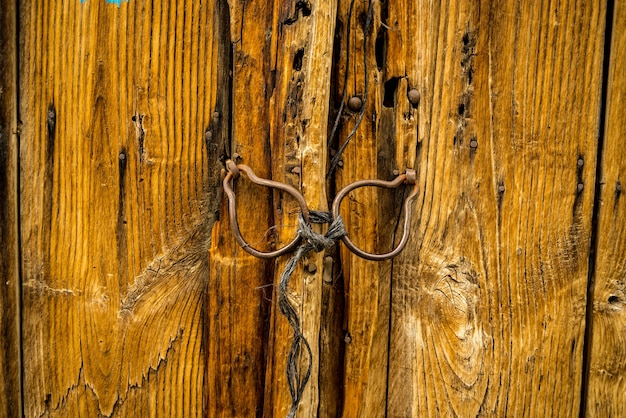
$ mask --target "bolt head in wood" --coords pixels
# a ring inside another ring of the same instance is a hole
[[[363,103],[361,98],[358,96],[352,96],[348,101],[348,108],[352,111],[359,111],[362,107]]]
[[[416,89],[410,89],[407,94],[407,97],[409,101],[413,106],[417,106],[419,104],[420,98],[420,92]]]

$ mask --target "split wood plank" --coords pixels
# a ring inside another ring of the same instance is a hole
[[[389,1],[389,45],[414,45],[388,49],[387,62],[403,63],[410,82],[420,90],[417,159],[420,191],[409,245],[393,263],[387,416],[577,416],[580,409],[587,281],[599,117],[603,52],[605,4],[570,1],[558,3],[454,0],[441,5],[418,1],[412,8],[402,1]]]
[[[624,307],[626,300],[626,201],[623,195],[626,184],[626,139],[623,134],[626,121],[623,110],[626,99],[626,81],[623,74],[626,63],[626,1],[618,0],[614,3],[607,87],[604,140],[597,187],[599,187],[597,232],[593,278],[591,330],[589,369],[586,405],[586,415],[592,417],[622,416],[626,415],[626,314]]]
[[[180,2],[154,2],[135,0],[118,5],[102,0],[79,1],[31,1],[20,6],[20,113],[23,124],[20,153],[23,262],[23,307],[25,411],[26,416],[198,416],[204,412],[205,328],[202,311],[206,281],[209,270],[206,254],[217,207],[218,176],[216,144],[205,144],[206,128],[220,125],[214,120],[226,111],[217,96],[219,92],[217,68],[220,63],[220,26],[211,20],[217,15],[214,1]]]
[[[0,9],[0,244],[0,341],[0,395],[0,416],[23,416],[22,410],[20,340],[20,282],[19,271],[18,158],[17,77],[17,15],[15,2],[9,2]]]
[[[325,175],[327,164],[327,131],[330,96],[331,69],[337,5],[334,1],[320,3],[294,2],[276,2],[275,19],[272,42],[272,56],[268,57],[275,77],[270,103],[270,131],[272,162],[272,178],[292,186],[301,192],[311,210],[326,210],[328,205]],[[335,416],[340,394],[332,383],[337,381],[334,375],[340,374],[340,363],[332,360],[325,364],[327,356],[337,357],[338,335],[334,344],[330,341],[325,345],[319,340],[323,321],[326,329],[333,326],[322,319],[323,269],[324,251],[310,254],[301,262],[291,278],[286,295],[298,314],[303,334],[313,353],[311,360],[301,352],[298,365],[302,377],[311,366],[311,374],[297,410],[298,417],[316,417],[322,412]],[[274,280],[275,288],[269,338],[270,356],[267,371],[265,409],[265,416],[287,416],[292,406],[286,375],[286,365],[294,333],[278,305],[278,287],[281,275],[289,255],[278,261]],[[273,206],[280,247],[292,240],[297,234],[299,205],[286,194],[274,193]],[[328,226],[314,225],[315,232],[323,233]]]

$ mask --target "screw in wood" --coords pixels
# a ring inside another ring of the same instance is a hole
[[[353,111],[355,112],[360,110],[363,104],[362,99],[358,96],[352,96],[348,101],[348,108]]]

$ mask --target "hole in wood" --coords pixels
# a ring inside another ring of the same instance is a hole
[[[299,48],[301,49],[298,49],[294,57],[293,62],[293,69],[296,71],[300,71],[302,67],[304,52],[304,48]]]
[[[384,92],[383,107],[394,107],[395,103],[395,99],[396,91],[398,86],[399,78],[397,77],[393,77],[384,83]]]
[[[387,29],[383,26],[381,26],[378,31],[375,43],[375,54],[376,64],[379,71],[383,69],[385,65],[386,60],[387,40]]]

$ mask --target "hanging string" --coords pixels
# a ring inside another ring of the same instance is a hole
[[[347,233],[343,221],[340,216],[333,222],[332,213],[323,211],[311,211],[309,217],[309,223],[321,224],[331,223],[325,235],[317,233],[311,229],[310,225],[305,222],[301,214],[299,216],[299,224],[298,233],[302,239],[302,243],[287,263],[281,275],[278,288],[278,305],[282,314],[286,317],[294,333],[291,346],[288,354],[286,371],[288,384],[292,402],[291,409],[286,417],[293,418],[296,412],[312,370],[312,352],[309,344],[302,332],[300,320],[296,309],[288,298],[288,285],[292,275],[299,261],[311,251],[320,252],[329,249]],[[306,363],[305,370],[301,370],[301,363]]]
[[[345,149],[356,132],[360,125],[363,119],[367,102],[369,87],[368,89],[369,77],[367,59],[367,42],[373,16],[372,0],[370,0],[368,6],[368,11],[364,29],[363,44],[363,57],[364,79],[365,88],[361,108],[355,125],[345,140],[331,160],[329,169],[326,176],[327,178],[333,174],[340,160]],[[345,106],[347,91],[347,84],[349,69],[349,61],[350,53],[349,49],[350,43],[350,31],[348,28],[348,34],[346,44],[347,55],[346,62],[346,70],[344,76],[344,85],[342,93],[342,98],[339,110],[329,137],[329,144],[333,141]],[[354,0],[352,0],[349,11],[348,18],[348,22],[350,22],[353,10]]]

